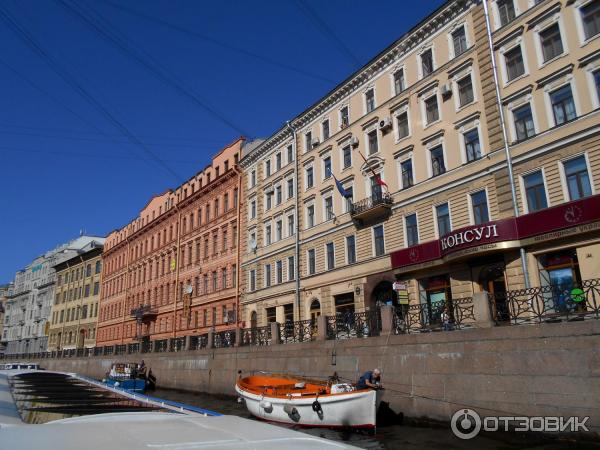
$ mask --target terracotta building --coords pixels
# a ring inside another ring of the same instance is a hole
[[[235,327],[238,317],[238,266],[240,191],[241,179],[237,165],[246,141],[241,137],[212,158],[212,163],[180,186],[152,198],[135,220],[108,235],[103,253],[104,269],[98,326],[97,345],[130,344],[177,338]]]
[[[48,331],[48,351],[90,348],[94,348],[96,341],[96,332],[102,271],[102,263],[101,258],[104,239],[100,238],[80,250],[78,255],[60,263],[54,267],[56,274],[56,280],[55,297],[51,310]]]
[[[318,315],[368,309],[380,302],[399,303],[392,282],[399,280],[407,287],[409,303],[428,304],[465,297],[485,291],[500,295],[508,289],[593,278],[598,274],[600,255],[596,225],[600,219],[596,192],[600,94],[600,9],[598,1],[567,1],[493,0],[486,3],[465,0],[447,2],[241,160],[248,200],[243,216],[246,223],[242,247],[244,320],[261,325],[274,320],[309,319]],[[287,231],[287,217],[292,217],[300,232]],[[513,172],[514,196],[508,168]]]

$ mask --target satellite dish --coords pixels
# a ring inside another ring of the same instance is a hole
[[[249,245],[251,250],[254,251],[257,249],[257,243],[255,239],[251,239],[253,240],[250,240]]]
[[[184,288],[184,292],[187,294],[191,294],[193,291],[193,286],[189,284],[186,284]]]

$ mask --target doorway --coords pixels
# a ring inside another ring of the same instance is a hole
[[[492,314],[493,319],[498,323],[506,323],[510,321],[510,316],[506,292],[505,267],[503,264],[494,264],[496,265],[484,267],[480,272],[479,283],[483,291],[487,292],[491,300]]]

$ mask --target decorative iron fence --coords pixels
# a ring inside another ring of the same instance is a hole
[[[234,347],[236,334],[235,330],[227,330],[213,333],[213,348],[217,348]]]
[[[498,325],[510,323],[510,314],[509,305],[506,292],[499,292],[495,293],[488,293],[488,298],[491,316],[496,325]]]
[[[271,345],[272,341],[271,328],[270,324],[266,326],[243,329],[241,333],[241,340],[240,345],[245,346],[266,346]]]
[[[577,283],[570,283],[566,285],[552,285],[506,292],[511,323],[516,324],[582,320],[588,318],[600,318],[600,279],[592,279]]]
[[[192,336],[190,339],[190,350],[196,350],[204,348],[206,348],[208,344],[208,335],[206,334],[202,334],[204,335]]]
[[[128,354],[139,353],[140,349],[140,343],[129,343],[127,347],[127,352]]]
[[[379,308],[363,312],[353,312],[339,313],[334,316],[326,316],[327,328],[326,335],[328,339],[345,339],[357,337],[363,337],[376,336],[380,335],[381,329],[381,316]]]
[[[178,352],[184,350],[185,346],[185,337],[180,337],[178,338],[171,338],[169,344],[169,351],[174,352]]]
[[[104,346],[103,349],[103,354],[106,355],[112,355],[114,351],[114,347],[112,346]]]
[[[357,215],[380,205],[384,205],[391,206],[393,203],[391,195],[388,193],[381,193],[381,194],[368,197],[357,202],[352,203],[350,213],[351,211],[351,216]]]
[[[282,343],[294,343],[310,341],[316,339],[317,335],[317,321],[310,319],[308,320],[304,320],[279,324],[280,337]]]
[[[153,341],[154,343],[154,352],[159,353],[168,351],[168,342],[167,338],[162,340],[157,340]]]
[[[93,352],[94,356],[98,356],[103,354],[103,347],[94,347]]]
[[[147,340],[142,340],[142,342],[140,344],[140,349],[141,353],[150,353],[152,349],[152,344],[150,340],[149,339]]]
[[[423,303],[408,305],[403,305],[396,307],[393,317],[393,329],[395,334],[436,331],[446,331],[459,330],[474,325],[475,319],[473,297],[464,298],[449,300],[443,300],[436,302]]]
[[[122,355],[126,353],[127,347],[125,344],[115,345],[115,354],[118,355]]]

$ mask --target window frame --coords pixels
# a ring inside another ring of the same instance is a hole
[[[550,128],[553,128],[565,125],[574,121],[581,117],[580,114],[581,109],[573,76],[570,74],[564,78],[563,82],[559,83],[552,83],[544,87],[544,98],[547,111],[547,119]],[[571,119],[568,119],[558,125],[555,119],[554,109],[551,97],[553,93],[557,92],[557,91],[566,87],[569,86],[571,91],[571,95],[575,112],[575,117]]]
[[[528,214],[532,212],[540,211],[551,207],[550,199],[549,194],[547,187],[548,186],[544,167],[539,167],[519,175],[519,180],[522,202],[522,207],[524,214]],[[527,191],[525,183],[525,178],[530,175],[532,175],[541,170],[542,177],[546,200],[546,207],[538,209],[535,211],[530,211],[530,207],[529,202],[527,196]]]
[[[357,235],[353,234],[352,235],[348,235],[344,237],[345,256],[345,260],[347,265],[354,264],[357,262],[358,258],[357,259],[356,246],[356,236]],[[353,261],[351,262],[349,257],[350,255],[349,251],[348,238],[349,238],[352,237],[353,239]]]
[[[449,229],[448,233],[443,234],[445,235],[453,231],[452,216],[450,200],[448,200],[443,202],[432,205],[432,207],[434,222],[435,235],[438,240],[443,236],[440,232],[439,226],[438,207],[445,205],[447,205],[448,213],[448,217]]]
[[[487,186],[482,187],[484,188],[479,188],[475,190],[471,191],[467,193],[467,202],[469,210],[469,222],[471,226],[479,225],[475,221],[475,212],[473,206],[473,195],[474,195],[480,192],[485,192],[486,200],[486,206],[488,218],[488,222],[493,220],[490,208],[489,198],[489,194]],[[480,223],[486,223],[485,221]]]
[[[385,236],[385,223],[380,223],[382,224],[378,224],[371,227],[372,233],[371,232],[372,240],[372,256],[375,257],[381,257],[387,255],[386,241]],[[376,242],[375,229],[381,227],[382,233],[383,251],[382,253],[378,255],[377,252]]]
[[[590,169],[590,164],[588,152],[586,151],[573,155],[569,155],[569,156],[558,161],[559,171],[564,201],[567,202],[573,201],[578,199],[571,199],[570,194],[567,177],[565,166],[565,163],[574,160],[578,158],[583,157],[585,162],[587,174],[590,185],[591,196],[596,195],[592,173]],[[579,199],[584,198],[588,198],[586,197],[580,197]]]
[[[416,211],[409,214],[404,214],[402,222],[403,224],[404,246],[407,248],[415,246],[420,244],[421,240],[419,222],[419,213]],[[415,244],[409,245],[408,239],[408,235],[407,218],[415,215],[416,232],[417,240]]]

